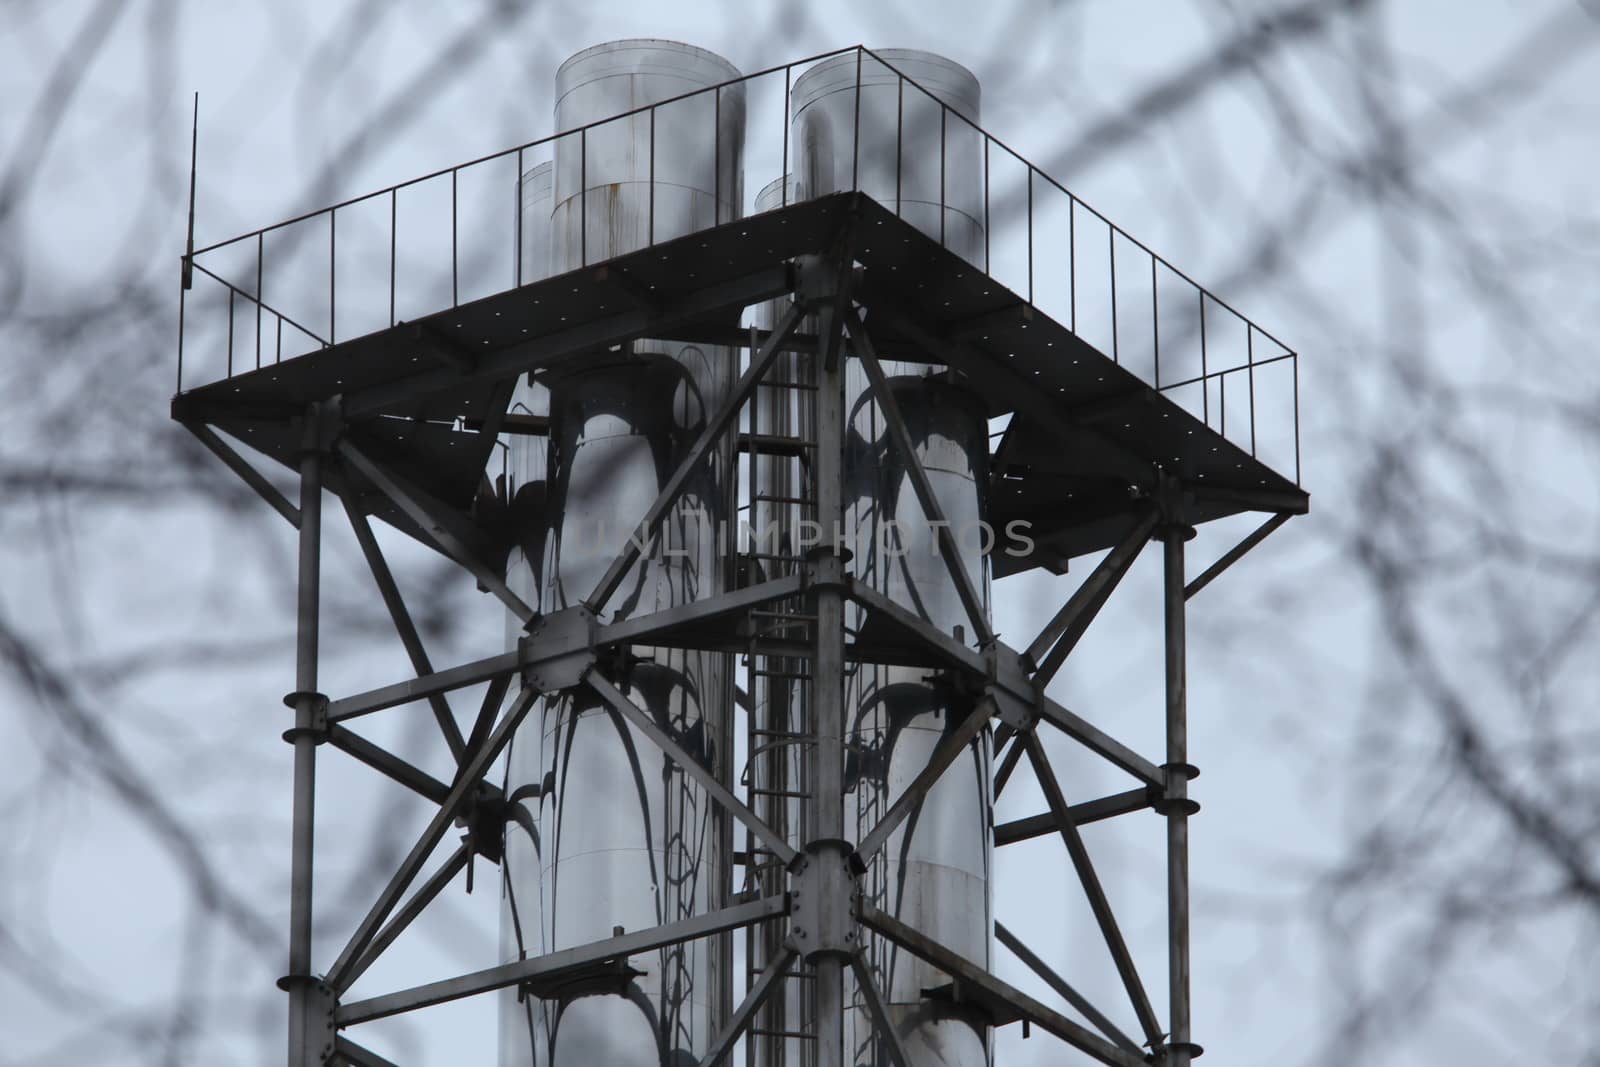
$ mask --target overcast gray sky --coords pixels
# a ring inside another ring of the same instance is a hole
[[[1202,768],[1193,838],[1195,1035],[1216,1063],[1600,1062],[1600,1012],[1592,975],[1600,931],[1596,612],[1597,264],[1595,101],[1600,98],[1600,21],[1572,0],[1302,3],[1207,0],[879,4],[149,3],[8,0],[0,14],[0,794],[14,831],[0,839],[0,1063],[254,1063],[280,1060],[290,778],[280,694],[292,688],[293,532],[186,442],[164,414],[172,386],[191,92],[200,91],[199,244],[551,132],[553,70],[566,55],[611,37],[666,36],[716,50],[747,71],[850,44],[934,49],[970,67],[984,83],[983,125],[1300,352],[1307,517],[1295,520],[1191,605],[1191,755]],[[1159,564],[1152,553],[1139,563],[1051,692],[1151,754],[1160,751]],[[322,760],[318,961],[328,956],[425,817],[423,807],[335,754]],[[999,855],[996,912],[1132,1022],[1059,847],[1038,841]],[[345,693],[405,675],[352,540],[330,520],[324,690]],[[1159,826],[1139,819],[1087,832],[1157,1002],[1164,1000]],[[359,987],[373,992],[494,963],[496,898],[487,878],[401,942]],[[503,640],[501,611],[399,536],[384,539],[410,588],[433,597],[427,634],[436,664],[487,654]],[[487,997],[372,1026],[364,1039],[408,1063],[491,1061],[493,1001]],[[1093,563],[1061,579],[997,582],[996,629],[1023,643]],[[422,715],[394,714],[373,733],[439,767]],[[1053,743],[1074,801],[1123,786]],[[1058,1063],[1048,1038],[1005,1036],[997,1058],[1005,1064]],[[1197,569],[1249,528],[1230,521],[1192,543]],[[1034,783],[1019,780],[1000,817],[1040,810]],[[753,148],[744,182],[748,198],[777,173]],[[1039,992],[999,951],[1002,975]]]

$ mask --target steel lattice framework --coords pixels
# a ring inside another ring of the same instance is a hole
[[[912,1067],[862,950],[870,931],[949,975],[949,995],[979,1007],[994,1024],[1036,1026],[1098,1063],[1185,1065],[1200,1052],[1190,1031],[1188,824],[1194,805],[1186,730],[1186,601],[1309,502],[1305,492],[1252,455],[1214,426],[1210,409],[1199,417],[1039,308],[859,191],[799,203],[448,308],[344,341],[334,340],[331,254],[328,337],[304,355],[261,362],[263,321],[290,319],[260,300],[262,231],[239,240],[257,243],[255,288],[219,281],[194,254],[184,264],[227,287],[229,374],[176,395],[172,413],[298,531],[298,645],[293,707],[294,807],[289,975],[291,1065],[386,1063],[344,1034],[376,1019],[510,986],[536,997],[625,967],[630,956],[666,945],[771,923],[786,928],[785,947],[747,986],[702,1064],[722,1064],[797,959],[814,967],[817,1063],[841,1063],[847,971],[875,1022],[883,1055],[899,1067]],[[811,354],[816,406],[808,438],[776,444],[814,455],[815,513],[824,527],[843,520],[844,366],[858,360],[927,519],[944,520],[880,361],[905,356],[934,361],[1013,421],[995,455],[995,511],[1036,522],[1042,547],[1019,566],[1062,570],[1067,557],[1108,550],[1025,649],[995,637],[946,524],[938,546],[973,623],[969,639],[938,631],[914,610],[859,582],[838,543],[821,545],[790,571],[664,611],[608,621],[608,603],[699,464],[730,442],[750,463],[769,443],[741,430],[741,413],[784,351]],[[728,892],[725,905],[685,919],[375,997],[351,999],[351,986],[477,856],[499,863],[509,802],[486,775],[542,695],[586,690],[646,736],[783,868],[779,892]],[[646,509],[638,531],[580,606],[542,615],[505,584],[506,506],[481,475],[501,432],[541,432],[507,423],[506,396],[519,375],[647,336],[740,345],[748,354],[738,381]],[[1028,760],[1049,804],[1045,813],[993,827],[996,846],[1052,834],[1061,839],[1139,1024],[1127,1035],[1013,930],[996,922],[994,937],[1061,997],[1065,1007],[1046,1005],[877,907],[858,892],[858,876],[949,767],[986,731],[993,731],[995,795]],[[808,840],[797,847],[619,686],[631,644],[738,653],[749,649],[754,614],[799,609],[783,653],[806,662],[811,680]],[[438,805],[335,959],[320,967],[310,956],[315,768],[329,745]],[[1165,750],[1159,759],[1134,750],[1045,692],[1145,545],[1160,544],[1164,566]],[[924,666],[962,694],[966,711],[870,831],[851,841],[844,821],[844,672],[854,661]],[[319,597],[324,501],[341,504],[416,673],[374,690],[332,698],[318,691]],[[432,663],[368,519],[376,516],[451,558],[526,625],[517,648],[441,669]],[[1151,809],[1166,823],[1169,1018],[1158,1017],[1079,829],[1084,824]],[[419,701],[429,704],[455,769],[446,782],[356,733],[358,719]],[[1133,777],[1133,789],[1069,804],[1040,737],[1052,730]],[[1192,580],[1184,548],[1198,523],[1250,510],[1266,514],[1264,524]],[[219,431],[298,472],[299,502],[286,498]],[[257,368],[233,374],[234,324],[241,304],[254,316]],[[742,309],[772,299],[787,307],[773,330],[741,330]],[[457,722],[450,696],[478,684],[488,689],[466,731]],[[465,838],[427,869],[454,826]],[[1220,375],[1256,372],[1255,355]],[[867,621],[847,632],[847,604]],[[1198,289],[1202,338],[1209,294]]]

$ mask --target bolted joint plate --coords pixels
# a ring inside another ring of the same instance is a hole
[[[572,687],[580,683],[594,663],[595,616],[587,606],[581,605],[537,617],[529,631],[519,642],[524,685],[542,692],[550,692]]]
[[[983,651],[987,676],[986,694],[994,701],[996,717],[1021,733],[1030,730],[1039,718],[1039,706],[1042,694],[1025,663],[1022,655],[996,642]]]
[[[292,1050],[299,1055],[294,1062],[311,1064],[330,1062],[333,1056],[337,1032],[335,1014],[338,1004],[335,992],[322,978],[314,975],[288,975],[277,979],[277,986],[288,993],[291,999],[300,1003],[305,1019],[303,1048]]]
[[[1200,775],[1199,769],[1192,764],[1181,762],[1163,764],[1161,768],[1165,777],[1165,789],[1160,791],[1151,790],[1156,794],[1150,806],[1160,815],[1180,814],[1185,816],[1194,815],[1200,811],[1200,805],[1188,797],[1187,783]]]
[[[848,862],[855,849],[847,841],[834,839],[820,839],[807,844],[804,851],[789,869],[789,889],[790,923],[787,944],[809,962],[827,955],[844,957],[859,951],[864,936],[854,914],[853,902],[858,891],[858,881]]]
[[[322,693],[309,691],[295,691],[283,696],[283,704],[296,712],[296,725],[282,733],[283,740],[291,744],[302,736],[311,738],[318,746],[328,739],[330,727],[327,717],[329,698]]]
[[[847,593],[852,579],[845,568],[851,557],[849,550],[837,549],[824,544],[809,550],[805,578],[807,587],[812,591],[831,588],[839,589]]]

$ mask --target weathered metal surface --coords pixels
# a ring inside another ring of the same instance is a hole
[[[517,739],[508,762],[507,792],[517,806],[506,868],[507,959],[558,951],[605,936],[613,928],[639,929],[713,910],[728,894],[732,823],[705,782],[727,780],[731,754],[732,672],[726,653],[631,645],[611,670],[622,706],[585,689],[550,698]],[[612,564],[732,391],[737,368],[730,349],[640,339],[560,367],[548,375],[548,439],[541,529],[523,540],[537,545],[539,606],[545,614],[571,610],[604,584],[609,595],[593,599],[597,625],[676,608],[723,593],[730,581],[724,530],[731,510],[732,438],[714,443],[648,532],[638,559],[615,569]],[[600,262],[737,216],[743,133],[742,85],[605,123],[555,141],[549,262],[554,275]],[[502,1005],[502,1065],[642,1067],[700,1058],[729,1008],[728,938],[721,936],[662,947],[609,983],[582,982]],[[622,40],[573,55],[557,72],[556,128],[575,128],[739,76],[711,53],[670,42]],[[666,759],[656,742],[665,738],[677,759]]]
[[[845,362],[846,427],[842,529],[856,583],[870,587],[958,641],[977,637],[973,613],[987,630],[988,568],[982,546],[988,455],[983,404],[929,363],[891,361],[869,368],[854,358]],[[975,129],[980,93],[976,79],[957,64],[927,53],[888,49],[877,54],[928,86],[930,97],[882,62],[859,53],[823,61],[796,81],[791,101],[795,158],[807,192],[816,195],[854,187],[899,210],[902,218],[970,260],[982,252],[981,144]],[[866,900],[978,961],[990,960],[992,812],[989,733],[984,727],[946,773],[935,780],[866,860],[860,884]],[[848,835],[857,842],[868,836],[971,712],[971,699],[917,668],[863,664],[846,680]],[[878,977],[888,1014],[913,1064],[985,1067],[988,1030],[968,1008],[925,1000],[922,991],[949,981],[934,967],[874,936],[865,950],[864,965]],[[882,1038],[864,1004],[847,1012],[846,1062],[874,1064]],[[859,630],[867,612],[852,603],[844,624]],[[858,322],[851,311],[851,346],[859,349]]]

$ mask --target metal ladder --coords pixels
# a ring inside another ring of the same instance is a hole
[[[805,788],[804,756],[809,737],[803,721],[809,662],[790,655],[794,643],[811,641],[815,620],[802,596],[748,611],[745,657],[751,696],[746,735],[746,764],[742,780],[749,806],[798,846],[806,832],[793,818],[806,808],[811,795]],[[778,394],[793,416],[790,426],[762,427],[760,402],[750,404],[751,525],[762,532],[761,515],[786,510],[792,518],[815,519],[816,507],[810,452],[815,444],[797,439],[817,386],[797,378],[804,377],[802,360],[780,358],[755,390]],[[815,1035],[799,1028],[803,1020],[787,1018],[785,1007],[798,983],[806,983],[799,1002],[810,1002],[814,972],[801,961],[790,965],[782,988],[753,1020],[745,1046],[747,1067],[805,1067],[815,1061]],[[758,540],[743,554],[747,572],[756,580],[796,573],[805,561],[792,543],[793,523],[786,539],[770,545]],[[785,873],[781,862],[752,839],[746,856],[745,885],[766,895],[784,891]],[[769,925],[751,929],[747,943],[747,980],[753,982],[773,953],[780,950],[781,927]],[[770,449],[776,442],[790,442],[794,452]]]

